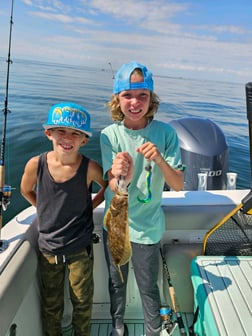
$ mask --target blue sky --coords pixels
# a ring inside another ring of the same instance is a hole
[[[252,80],[252,0],[176,0],[172,1],[164,0],[129,0],[125,1],[113,0],[14,0],[14,7],[11,56],[14,61],[16,58],[58,62],[60,63],[93,66],[100,68],[108,68],[109,61],[115,70],[123,63],[136,60],[147,65],[155,75],[164,75],[180,77],[207,79],[245,83]],[[7,57],[11,0],[0,0],[0,57]]]

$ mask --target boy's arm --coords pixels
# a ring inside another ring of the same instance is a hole
[[[170,186],[173,190],[178,191],[182,190],[184,185],[184,176],[183,171],[172,168],[164,159],[160,153],[156,145],[150,142],[148,142],[144,144],[137,148],[137,152],[141,153],[147,160],[154,161],[158,166],[162,172],[163,175],[166,183]]]
[[[173,190],[178,191],[183,190],[184,180],[184,176],[183,171],[174,169],[175,168],[170,167],[168,163],[160,156],[160,157],[156,162],[163,174],[164,178],[166,182]]]
[[[20,190],[22,195],[28,202],[34,206],[36,206],[36,193],[35,189],[37,178],[37,171],[39,156],[38,156],[31,158],[27,163],[25,167],[23,175],[21,181]]]
[[[96,162],[92,160],[89,160],[88,175],[88,188],[91,184],[93,180],[95,182],[100,186],[100,190],[98,191],[93,199],[93,209],[95,208],[104,201],[104,193],[106,188],[108,184],[108,182],[103,179],[103,171],[101,166]]]

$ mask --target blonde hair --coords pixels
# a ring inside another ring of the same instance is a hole
[[[114,121],[121,121],[124,119],[124,115],[121,110],[119,99],[119,94],[113,94],[111,98],[110,102],[107,103],[107,107],[108,107],[110,111],[111,117]],[[151,91],[150,94],[150,104],[149,109],[145,116],[147,119],[152,120],[154,116],[158,109],[160,102],[158,95]],[[137,73],[143,76],[141,69],[137,68],[131,73]]]

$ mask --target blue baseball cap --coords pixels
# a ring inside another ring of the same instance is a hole
[[[153,91],[154,87],[152,76],[152,74],[147,68],[147,67],[137,62],[134,61],[126,64],[123,64],[116,74],[115,76],[113,88],[113,93],[116,94],[122,92],[120,91],[139,89],[146,89],[152,91]],[[137,82],[131,83],[130,81],[130,77],[132,73],[136,68],[139,68],[142,72],[144,80],[143,82]]]
[[[48,113],[48,118],[47,123],[43,124],[44,129],[50,129],[60,127],[65,127],[75,129],[91,137],[92,135],[90,128],[90,122],[91,124],[90,116],[86,109],[81,106],[74,103],[68,102],[64,102],[53,105],[50,109]]]

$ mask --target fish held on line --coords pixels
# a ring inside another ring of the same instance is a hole
[[[113,261],[120,275],[122,282],[124,282],[123,277],[120,266],[126,264],[131,258],[132,254],[132,250],[129,237],[128,209],[128,191],[124,188],[118,188],[117,192],[116,192],[111,201],[110,206],[105,214],[104,223],[108,233],[108,238],[109,246]]]

